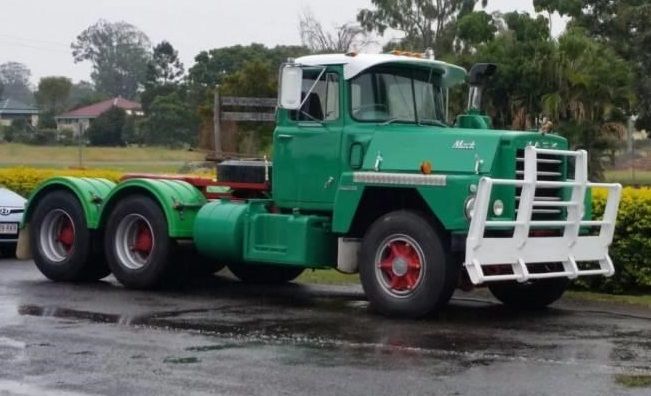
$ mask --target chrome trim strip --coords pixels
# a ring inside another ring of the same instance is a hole
[[[430,186],[446,186],[447,182],[447,178],[446,175],[428,175],[418,174],[396,173],[374,172],[353,172],[353,182],[357,183],[378,184],[407,185]]]

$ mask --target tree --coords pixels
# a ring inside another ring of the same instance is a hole
[[[123,132],[127,118],[126,112],[122,109],[117,107],[113,107],[92,121],[87,131],[88,137],[91,145],[100,146],[124,146]]]
[[[107,99],[108,96],[97,91],[92,83],[87,81],[82,80],[72,85],[69,101],[69,108],[76,108],[92,104]]]
[[[56,128],[56,123],[54,117],[58,114],[62,113],[67,107],[72,87],[72,83],[70,79],[66,77],[54,76],[40,78],[37,91],[34,95],[42,113],[39,119],[39,127],[44,128]]]
[[[299,23],[299,31],[303,45],[316,53],[345,53],[359,50],[367,45],[371,42],[367,33],[360,25],[353,23],[346,23],[335,27],[334,33],[326,30],[310,11],[306,11],[300,16]]]
[[[196,144],[198,121],[192,110],[184,100],[176,93],[165,96],[160,96],[156,97],[151,105],[149,114],[141,126],[146,144],[162,145],[172,147],[177,147],[184,144],[191,145]]]
[[[569,25],[583,28],[589,36],[604,44],[609,46],[620,56],[629,62],[633,67],[636,82],[635,87],[637,102],[635,106],[631,111],[639,116],[636,123],[638,128],[651,129],[651,75],[649,71],[651,67],[651,25],[651,3],[647,0],[621,0],[617,1],[605,0],[535,0],[534,4],[537,10],[552,12],[556,11],[564,15],[568,15],[572,17]]]
[[[144,112],[148,114],[150,105],[157,96],[164,96],[169,95],[179,89],[185,89],[181,84],[182,78],[184,74],[184,68],[182,63],[178,57],[178,53],[169,42],[164,41],[155,46],[152,58],[148,63],[146,80],[144,86],[144,90],[141,96],[141,102]]]
[[[33,94],[30,87],[30,82],[31,72],[24,64],[16,62],[6,62],[0,66],[0,83],[3,87],[3,91],[4,97],[11,98],[27,104],[31,104],[34,103]]]
[[[405,35],[400,46],[413,50],[423,50],[429,47],[433,48],[438,53],[445,53],[450,51],[454,37],[450,38],[450,33],[454,34],[453,25],[456,17],[464,15],[472,11],[477,1],[473,0],[371,0],[375,9],[361,9],[357,15],[357,19],[368,32],[376,31],[382,36],[387,29],[399,30]],[[486,6],[486,0],[482,0],[482,5]]]
[[[195,64],[190,68],[188,77],[191,84],[200,86],[212,89],[217,84],[221,83],[225,77],[241,69],[244,64],[256,60],[268,61],[272,68],[277,68],[289,58],[294,58],[311,53],[308,48],[301,46],[277,46],[273,48],[268,48],[262,44],[254,43],[248,46],[239,45],[203,51],[195,57]]]
[[[163,41],[155,46],[153,51],[153,55],[147,66],[146,83],[159,85],[174,84],[178,84],[184,74],[184,67],[178,56],[178,53],[168,41]]]
[[[82,32],[71,45],[75,62],[90,61],[93,66],[91,77],[98,91],[111,96],[120,96],[131,99],[137,95],[140,85],[144,83],[147,70],[151,44],[147,36],[134,26],[125,22],[110,23],[104,20],[100,20]]]
[[[459,19],[457,27],[458,31],[458,38],[464,42],[469,46],[474,46],[492,40],[497,30],[497,24],[492,16],[483,11],[478,11],[469,13]]]

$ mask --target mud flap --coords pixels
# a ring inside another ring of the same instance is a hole
[[[20,231],[17,246],[16,252],[16,256],[18,260],[31,260],[32,258],[30,242],[29,233],[29,225],[25,225]]]

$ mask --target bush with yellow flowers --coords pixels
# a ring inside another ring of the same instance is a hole
[[[651,292],[651,188],[646,187],[642,188],[625,187],[622,192],[613,242],[610,248],[610,254],[616,270],[615,274],[612,278],[596,277],[590,277],[580,278],[576,283],[577,287],[612,293],[646,293]],[[596,189],[593,193],[593,217],[598,218],[604,213],[607,196],[607,190]]]
[[[96,169],[57,169],[41,168],[15,167],[13,168],[0,168],[0,185],[26,197],[28,197],[38,184],[47,179],[56,176],[71,176],[84,177],[105,178],[117,182],[123,174],[117,171]]]

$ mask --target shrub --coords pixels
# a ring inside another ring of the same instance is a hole
[[[125,110],[117,107],[113,107],[92,121],[87,131],[87,135],[91,145],[98,146],[124,146],[124,139],[123,134],[127,116]]]
[[[610,249],[610,253],[617,273],[611,278],[597,277],[588,277],[579,279],[576,283],[576,287],[611,293],[635,293],[651,291],[651,188],[639,188],[625,187],[623,191],[619,209],[614,239]],[[607,196],[607,190],[596,190],[593,194],[593,209],[594,217],[598,218],[603,214]]]
[[[6,168],[0,169],[0,185],[4,186],[24,196],[28,197],[38,184],[47,179],[56,176],[68,176],[105,178],[117,182],[123,174],[117,171],[96,169],[90,170],[64,169],[44,169],[36,168],[16,167],[14,168]]]

